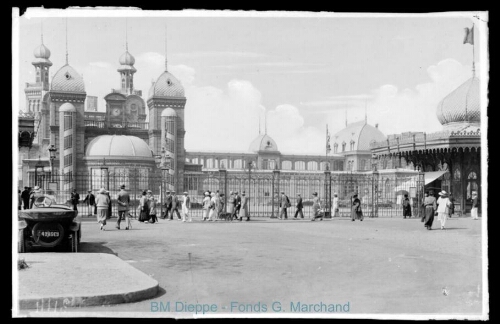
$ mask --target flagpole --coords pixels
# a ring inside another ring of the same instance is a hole
[[[473,54],[472,65],[473,73],[473,77],[475,77],[475,49],[474,32],[474,24],[473,22],[472,31],[472,40]]]

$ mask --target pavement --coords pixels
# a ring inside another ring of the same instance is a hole
[[[44,290],[32,288],[39,281],[47,281],[44,286],[61,285],[58,298],[76,296],[81,287],[94,288],[102,292],[114,288],[112,295],[126,296],[125,287],[142,278],[152,286],[157,283],[157,293],[133,300],[123,297],[116,303],[97,302],[97,306],[80,304],[85,307],[62,307],[58,310],[68,316],[80,315],[89,316],[193,317],[201,314],[189,310],[189,305],[217,305],[216,314],[245,315],[261,312],[256,305],[267,305],[267,316],[276,311],[271,305],[281,303],[280,315],[294,311],[290,303],[320,303],[349,305],[349,314],[400,314],[469,316],[487,313],[483,283],[483,258],[482,233],[486,228],[484,219],[452,218],[447,221],[446,230],[440,230],[438,221],[431,231],[426,230],[418,218],[406,219],[400,218],[365,218],[363,222],[342,218],[321,221],[264,219],[254,218],[249,222],[206,222],[196,219],[191,223],[162,220],[157,224],[145,224],[134,221],[132,230],[114,229],[113,218],[105,231],[100,231],[95,219],[84,219],[80,253],[32,253],[24,255],[32,268],[19,271],[21,281],[26,281],[26,287],[20,286],[20,297],[34,301],[42,296]],[[39,280],[34,270],[45,266],[46,280]],[[117,273],[118,269],[128,269],[133,279]],[[40,316],[31,310],[22,310],[22,316]],[[169,309],[158,309],[160,303],[171,305]],[[98,254],[106,263],[91,259]],[[107,265],[112,259],[119,263],[112,267]]]
[[[156,296],[158,292],[158,282],[114,255],[103,253],[24,253],[19,257],[27,263],[28,268],[18,271],[19,278],[18,283],[19,305],[21,309],[52,310],[68,307],[82,307],[134,302]]]

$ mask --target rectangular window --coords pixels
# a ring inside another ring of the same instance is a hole
[[[65,167],[73,165],[72,164],[72,154],[70,154],[65,156],[64,157],[64,163]]]
[[[72,148],[72,135],[68,135],[70,136],[65,136],[64,139],[64,149],[67,149]]]
[[[72,181],[72,173],[71,171],[64,174],[64,179],[65,183],[73,182]]]
[[[64,117],[64,130],[67,130],[72,129],[72,114],[65,114]]]

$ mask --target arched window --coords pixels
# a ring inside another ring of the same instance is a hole
[[[206,164],[206,168],[214,168],[214,162],[212,158],[208,158],[210,159],[207,159]]]
[[[282,164],[282,170],[291,170],[292,168],[292,162],[290,161],[283,161]]]
[[[224,168],[226,169],[229,168],[228,160],[226,159],[221,159],[219,164],[221,169]]]
[[[236,169],[242,169],[243,165],[242,164],[242,160],[240,159],[236,159],[238,160],[234,160],[233,163],[233,168]]]
[[[344,141],[342,144],[342,152],[345,152],[346,144]]]
[[[479,196],[478,187],[478,179],[477,175],[475,171],[470,171],[467,177],[467,199],[471,199],[472,197],[472,192],[476,192]]]
[[[328,170],[332,170],[331,169],[329,165],[329,162],[321,162],[321,169],[322,171],[326,171],[327,170],[327,166],[328,166]]]
[[[361,164],[360,169],[362,170],[366,170],[366,161],[365,159],[361,159]]]
[[[460,170],[459,168],[456,168],[454,172],[453,179],[455,180],[459,180],[461,179],[461,175]]]
[[[338,161],[338,170],[340,171],[344,171],[344,161]]]
[[[383,158],[383,169],[387,169],[388,163],[387,159],[385,158]]]
[[[338,145],[336,142],[334,145],[334,153],[338,153]]]
[[[268,166],[270,170],[271,168],[271,170],[275,169],[276,163],[277,162],[273,159],[274,160],[269,160]]]
[[[318,167],[318,163],[315,161],[309,161],[307,164],[307,170],[312,171],[316,171]]]
[[[295,164],[295,170],[305,170],[305,162],[303,161],[296,161]]]
[[[198,164],[198,158],[193,158],[192,161],[193,164]]]

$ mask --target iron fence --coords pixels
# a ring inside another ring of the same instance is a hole
[[[251,217],[278,217],[280,192],[284,192],[289,198],[292,205],[288,210],[288,217],[294,217],[299,193],[303,199],[303,212],[306,218],[312,217],[312,194],[316,191],[328,218],[333,214],[332,208],[334,193],[338,198],[338,211],[334,216],[343,217],[350,217],[353,193],[358,194],[365,217],[402,217],[402,200],[405,194],[409,195],[413,216],[420,216],[422,212],[419,207],[423,199],[424,185],[423,175],[400,178],[384,178],[375,173],[315,172],[303,173],[288,171],[251,170],[246,172],[226,170],[185,174],[181,182],[175,185],[179,199],[183,191],[189,192],[191,200],[191,213],[193,217],[202,217],[202,202],[205,191],[224,193],[224,202],[226,206],[228,197],[232,191],[245,192]],[[102,172],[66,175],[44,175],[35,179],[34,175],[30,175],[28,186],[40,185],[45,194],[52,195],[58,203],[70,203],[72,188],[76,189],[80,196],[80,201],[77,207],[80,214],[84,216],[93,214],[92,209],[84,200],[89,190],[95,195],[101,187],[109,191],[112,203],[112,217],[117,216],[116,196],[120,190],[120,186],[124,183],[131,198],[130,214],[136,218],[139,214],[138,209],[141,193],[149,188],[159,203],[159,214],[165,211],[164,201],[167,191],[173,187],[170,180],[158,173],[149,174],[143,170],[130,169],[119,172]]]

